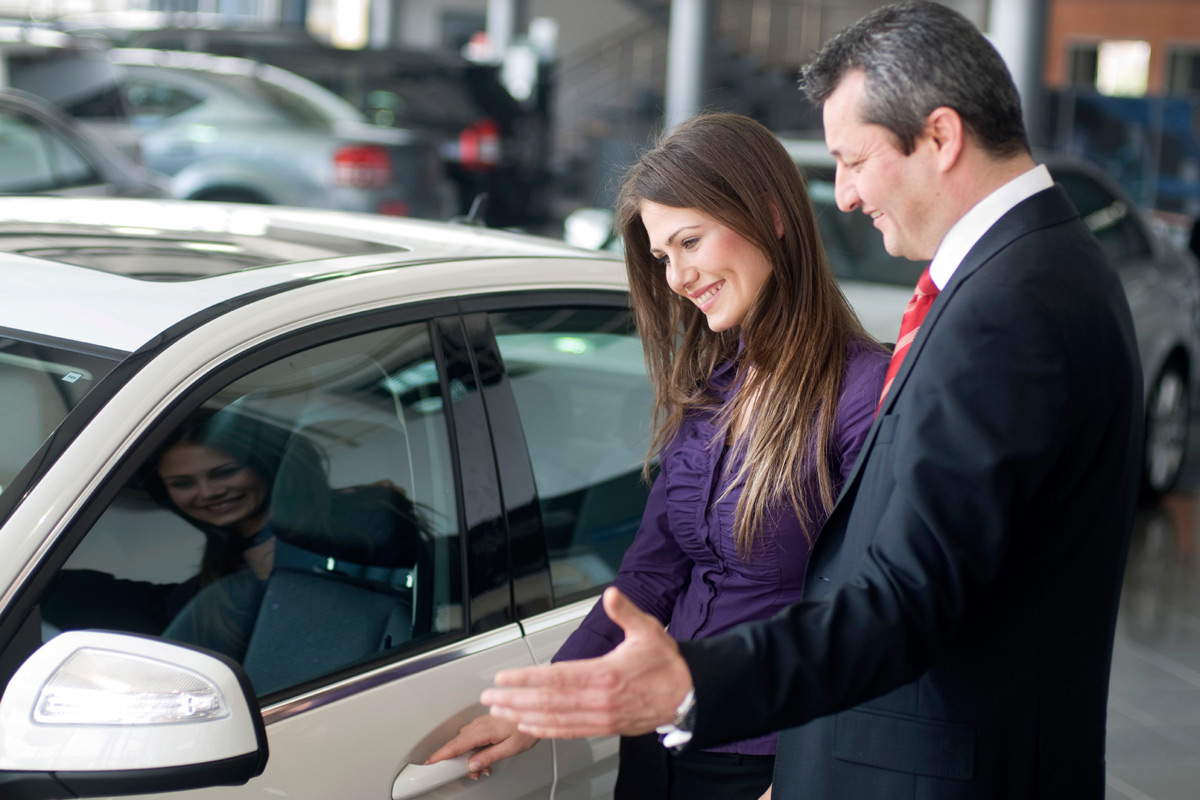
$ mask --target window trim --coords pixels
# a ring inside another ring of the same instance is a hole
[[[488,346],[500,357],[499,343],[490,323],[490,313],[531,309],[560,309],[567,306],[631,310],[627,291],[611,289],[551,290],[531,292],[510,292],[460,298],[459,305],[464,317],[482,312],[487,320]],[[516,588],[517,577],[529,574],[539,567],[540,553],[545,553],[545,572],[547,584],[546,606],[538,592],[527,589],[527,593],[518,595],[514,587],[514,608],[519,622],[602,594],[605,585],[598,585],[561,597],[553,597],[547,537],[532,467],[527,451],[522,454],[527,479],[535,488],[534,503],[536,507],[537,530],[541,541],[540,550],[515,547],[510,539],[511,574]],[[516,400],[505,368],[503,386],[496,389],[505,395],[501,398],[494,396],[488,407],[488,416],[498,463],[504,463],[504,458],[495,445],[495,441],[516,436],[525,441]],[[514,509],[505,507],[512,527]],[[504,470],[500,471],[501,486],[504,484]],[[524,559],[518,557],[524,552],[530,555]]]

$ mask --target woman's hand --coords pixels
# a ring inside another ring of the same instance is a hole
[[[425,763],[430,764],[456,757],[475,749],[482,748],[470,758],[468,766],[471,771],[469,777],[476,780],[482,775],[490,775],[492,764],[527,751],[537,743],[538,738],[517,730],[514,723],[485,714],[478,717],[460,729],[457,736],[437,750]]]

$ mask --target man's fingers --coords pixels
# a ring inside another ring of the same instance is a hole
[[[596,660],[591,659],[580,661],[565,661],[552,664],[506,670],[497,673],[494,680],[498,686],[554,689],[612,688],[615,684],[615,677],[610,671],[596,666]],[[485,700],[484,705],[490,704]]]
[[[491,713],[498,718],[518,723],[517,728],[528,733],[527,724],[541,728],[599,730],[611,727],[613,720],[612,714],[605,710],[576,710],[563,712],[528,709],[516,709],[497,706],[492,708]]]
[[[493,710],[500,708],[520,713],[531,712],[571,713],[578,712],[606,712],[612,709],[614,698],[612,693],[605,688],[578,687],[566,692],[556,688],[493,688],[485,689],[481,696],[481,703]],[[514,719],[509,715],[494,715],[506,719]]]

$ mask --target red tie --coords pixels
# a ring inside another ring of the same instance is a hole
[[[894,348],[876,413],[878,413],[911,344],[915,338],[928,311],[939,291],[930,276],[928,266],[921,274],[912,298],[906,307],[902,319],[899,336]]]

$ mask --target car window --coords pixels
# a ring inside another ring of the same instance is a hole
[[[627,309],[560,308],[521,310],[492,314],[490,320],[512,385],[532,464],[550,559],[552,586],[556,605],[579,597],[611,581],[639,524],[649,490],[642,478],[642,465],[648,449],[652,395],[646,376],[641,346]]]
[[[97,182],[98,178],[88,163],[56,133],[25,115],[5,112],[0,117],[0,193],[36,193]]]
[[[60,102],[61,106],[69,115],[78,119],[123,119],[127,116],[126,107],[119,86],[110,84],[105,86],[98,87],[91,91],[86,91]]]
[[[331,342],[263,366],[216,391],[199,408],[155,432],[156,445],[69,558],[40,601],[46,636],[65,629],[101,628],[157,635],[218,651],[242,662],[259,696],[285,690],[330,673],[396,653],[439,634],[464,630],[460,532],[440,373],[426,324],[413,324]]]
[[[102,180],[93,167],[78,150],[61,136],[47,129],[42,129],[56,169],[56,179],[60,187],[71,187],[98,183]]]
[[[14,478],[67,415],[115,365],[115,361],[43,343],[0,337],[0,437],[0,493],[9,488]]]
[[[324,102],[319,102],[314,98],[309,98],[281,84],[249,76],[213,72],[205,75],[207,79],[223,85],[248,101],[262,106],[273,111],[294,124],[315,127],[327,128],[338,120],[359,120],[353,108],[339,109],[336,99],[324,98]],[[308,85],[314,91],[319,91],[320,87]]]
[[[132,77],[125,83],[125,94],[129,109],[132,123],[136,125],[146,125],[155,124],[187,111],[203,102],[200,97],[171,85],[143,78]]]
[[[425,74],[390,76],[369,89],[366,95],[367,112],[378,125],[384,119],[390,124],[411,124],[466,127],[480,119],[484,113],[474,102],[464,84],[447,75],[430,72]]]
[[[1134,259],[1151,257],[1152,252],[1151,245],[1135,221],[1133,211],[1125,201],[1117,197],[1097,181],[1083,173],[1061,167],[1052,170],[1054,178],[1067,192],[1086,224],[1096,237],[1109,259],[1118,267]]]

